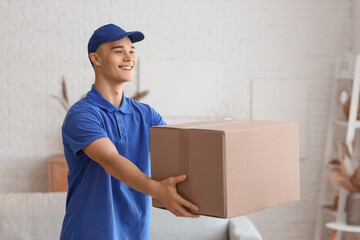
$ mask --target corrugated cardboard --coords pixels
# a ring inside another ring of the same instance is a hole
[[[187,180],[177,184],[178,194],[200,207],[199,214],[223,218],[229,218],[249,214],[267,208],[289,203],[300,199],[299,168],[298,123],[294,122],[243,120],[232,119],[230,120],[218,120],[157,126],[150,128],[151,175],[154,180],[162,180],[169,177],[187,174]],[[152,199],[152,206],[164,208],[158,199]]]

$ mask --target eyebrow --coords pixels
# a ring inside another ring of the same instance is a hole
[[[120,45],[116,46],[113,46],[111,49],[111,50],[115,48],[124,48],[124,46]],[[135,47],[133,46],[130,47],[133,49],[135,49]]]

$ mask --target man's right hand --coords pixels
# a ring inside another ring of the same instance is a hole
[[[200,209],[196,205],[188,201],[182,197],[177,193],[176,186],[177,183],[182,182],[186,180],[186,175],[178,175],[180,176],[170,177],[162,181],[158,181],[152,180],[156,182],[155,193],[153,197],[159,200],[163,205],[167,209],[171,212],[178,217],[187,217],[198,218],[199,216],[198,214],[194,214],[185,209],[184,206],[197,212]]]

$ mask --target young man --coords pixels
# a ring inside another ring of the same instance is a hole
[[[132,43],[144,40],[144,34],[138,31],[128,32],[113,24],[108,24],[101,27],[94,32],[88,43],[88,55],[95,72],[95,82],[86,97],[77,102],[69,109],[62,126],[62,132],[65,155],[69,169],[68,176],[68,182],[69,186],[66,203],[66,212],[63,222],[61,233],[61,240],[83,239],[110,240],[132,240],[149,239],[150,223],[151,197],[157,198],[171,212],[176,216],[191,217],[200,217],[188,211],[185,207],[197,211],[198,207],[181,197],[176,190],[176,184],[186,180],[186,175],[176,176],[160,181],[150,179],[150,145],[149,130],[152,126],[161,125],[166,125],[160,114],[147,104],[138,102],[125,96],[123,90],[123,84],[133,79],[133,70],[136,65],[135,49]]]

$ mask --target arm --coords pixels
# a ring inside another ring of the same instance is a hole
[[[166,208],[176,216],[191,217],[199,217],[199,215],[193,214],[186,210],[183,206],[187,207],[196,211],[198,210],[197,206],[181,197],[176,190],[176,184],[185,180],[186,176],[179,176],[173,177],[160,181],[153,180],[145,174],[134,164],[126,158],[118,154],[117,150],[109,138],[103,137],[105,138],[100,138],[94,141],[83,148],[84,153],[92,159],[100,164],[104,168],[106,172],[135,190],[139,191],[159,200]]]

